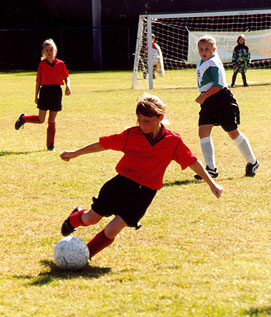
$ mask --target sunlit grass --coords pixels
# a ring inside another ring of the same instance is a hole
[[[138,231],[127,228],[119,235],[114,244],[95,256],[88,267],[77,273],[59,271],[53,263],[53,246],[61,239],[60,226],[75,205],[79,205],[88,209],[103,183],[115,174],[114,167],[123,154],[110,151],[83,156],[67,163],[60,160],[59,155],[63,150],[76,148],[98,140],[99,136],[121,132],[125,127],[135,125],[135,100],[145,89],[131,89],[132,72],[92,73],[71,73],[72,96],[63,97],[63,110],[57,118],[56,152],[47,152],[46,147],[46,124],[36,125],[26,124],[23,130],[15,131],[14,124],[20,113],[37,114],[34,101],[35,73],[18,73],[0,74],[1,96],[0,103],[0,161],[1,175],[0,198],[0,234],[1,256],[0,279],[0,315],[7,316],[237,316],[269,315],[271,310],[271,254],[270,233],[271,217],[270,198],[271,172],[270,135],[271,91],[269,85],[253,85],[248,88],[238,87],[232,90],[240,105],[241,113],[240,129],[248,138],[261,165],[255,178],[244,178],[245,163],[241,155],[226,134],[218,127],[213,132],[219,176],[217,181],[226,191],[219,201],[213,196],[205,184],[194,180],[192,171],[188,169],[182,172],[174,161],[168,168],[164,180],[165,185],[159,192],[142,221],[143,227]],[[195,84],[195,75],[193,70],[175,73],[180,80],[185,77],[188,87],[162,88],[152,91],[167,103],[167,117],[170,122],[170,129],[180,134],[187,145],[202,160],[197,132],[198,106],[194,101],[198,94]],[[109,219],[104,219],[94,227],[80,228],[75,233],[86,242],[105,226]],[[256,74],[260,78],[266,76],[267,69]],[[249,70],[248,77],[253,75],[254,70]],[[232,73],[226,72],[229,79]]]

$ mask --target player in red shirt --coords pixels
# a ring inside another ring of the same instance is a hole
[[[76,208],[64,222],[61,231],[65,237],[74,231],[76,227],[93,225],[99,222],[103,216],[108,217],[114,214],[114,219],[87,244],[90,252],[90,258],[113,242],[118,233],[126,226],[140,228],[139,220],[143,217],[148,207],[152,201],[158,189],[162,188],[162,181],[166,168],[173,159],[183,168],[189,167],[206,181],[212,192],[218,199],[224,190],[211,178],[202,165],[183,142],[179,135],[168,130],[161,124],[165,114],[165,105],[158,97],[145,94],[138,99],[136,111],[138,126],[127,129],[121,133],[102,137],[96,142],[74,151],[65,151],[60,156],[63,160],[68,161],[81,155],[110,149],[124,152],[124,154],[116,167],[117,175],[103,185],[97,198],[94,197],[91,210]]]
[[[56,123],[55,121],[57,112],[62,110],[62,92],[61,85],[66,84],[65,95],[69,95],[71,94],[69,74],[63,61],[56,58],[57,53],[57,49],[56,45],[52,39],[46,39],[42,46],[42,59],[39,65],[36,79],[35,102],[39,111],[39,115],[32,115],[28,116],[22,113],[15,124],[15,129],[19,130],[26,122],[31,123],[35,123],[42,124],[45,120],[47,110],[49,110],[48,126],[47,131],[47,149],[53,151],[54,149],[54,144],[56,129]]]

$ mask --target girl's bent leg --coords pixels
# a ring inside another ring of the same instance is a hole
[[[111,244],[112,244],[116,236],[123,228],[127,226],[125,222],[120,216],[116,216],[105,228],[105,229],[98,233],[87,245],[89,249],[90,254],[90,258]]]
[[[200,125],[199,128],[198,134],[200,138],[201,139],[207,137],[209,137],[211,134],[212,129],[214,125],[212,124],[203,124],[205,125]]]
[[[25,114],[21,114],[20,116],[17,120],[15,124],[15,129],[18,130],[26,123],[31,123],[40,124],[44,122],[46,114],[46,111],[42,110],[39,110],[39,115],[29,115],[29,116]]]
[[[104,232],[105,230],[105,234],[108,238],[113,239],[118,235],[123,228],[127,226],[126,222],[119,216],[118,215],[105,227]]]
[[[79,227],[80,226],[87,226],[98,223],[102,217],[92,210],[93,209],[89,210],[79,208],[75,208],[67,219],[63,222],[61,230],[61,232],[63,236],[67,236],[73,232],[74,232],[75,228]]]
[[[214,125],[202,125],[200,126],[199,127],[199,132],[200,142],[201,148],[206,165],[207,166],[212,170],[215,170],[216,166],[215,160],[214,147],[213,141],[211,137],[211,133],[213,126]]]
[[[83,210],[81,214],[81,220],[84,226],[94,225],[95,224],[99,222],[103,217],[97,213],[92,209],[88,210]]]
[[[241,133],[240,133],[237,128],[236,130],[230,131],[228,133],[231,138],[233,141],[233,142],[237,147],[245,159],[247,163],[253,164],[257,163],[255,162],[257,161],[249,142],[247,138]]]
[[[39,115],[31,115],[27,116],[27,115],[22,116],[23,121],[28,123],[32,123],[41,124],[45,121],[46,113],[48,111],[44,110],[39,110]]]

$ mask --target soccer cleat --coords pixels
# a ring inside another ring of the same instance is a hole
[[[50,151],[55,151],[55,148],[53,143],[52,145],[51,145],[47,148],[49,152]]]
[[[248,163],[247,162],[246,168],[246,172],[245,176],[252,177],[254,177],[256,175],[256,171],[259,166],[259,162],[257,159],[256,162],[254,164]]]
[[[136,230],[140,229],[142,226],[143,225],[139,222],[137,222],[135,229]]]
[[[71,234],[71,233],[75,231],[75,227],[72,226],[70,222],[70,216],[63,222],[61,230],[61,232],[63,236],[67,236]],[[70,215],[72,214],[81,210],[81,208],[78,208],[78,207],[74,209]]]
[[[15,125],[15,129],[18,130],[23,126],[25,122],[22,117],[26,115],[27,114],[21,114],[17,121],[16,121]]]
[[[214,178],[218,177],[218,173],[217,168],[213,169],[212,169],[207,166],[206,165],[206,170],[212,178]],[[202,178],[202,177],[198,175],[194,175],[194,178],[198,180],[201,180]]]

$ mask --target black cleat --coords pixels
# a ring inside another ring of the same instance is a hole
[[[138,221],[135,227],[135,230],[137,230],[141,228],[142,226],[143,225],[139,222]]]
[[[63,222],[61,230],[61,232],[63,236],[67,236],[71,234],[71,233],[75,231],[75,227],[72,226],[70,222],[70,216]],[[81,208],[78,208],[78,207],[74,209],[70,215],[74,213],[81,210]]]
[[[22,117],[26,115],[27,114],[21,114],[17,121],[16,121],[15,125],[15,129],[18,130],[23,126],[25,122]]]
[[[247,162],[246,168],[246,172],[245,176],[252,177],[254,177],[256,175],[256,171],[259,166],[259,162],[257,159],[256,162],[254,164],[248,163]]]
[[[47,147],[48,151],[55,151],[55,148],[53,143],[52,145],[51,145]]]
[[[214,178],[218,177],[218,173],[217,168],[213,169],[212,169],[207,166],[206,165],[206,170],[212,178]],[[198,175],[194,175],[194,178],[198,180],[201,180],[202,178],[202,177]]]

